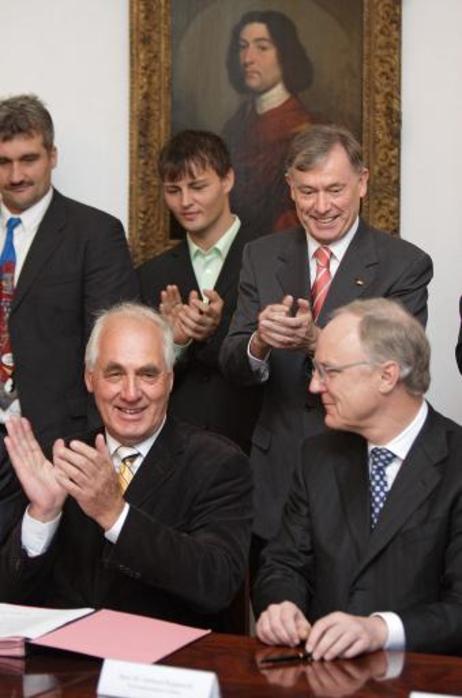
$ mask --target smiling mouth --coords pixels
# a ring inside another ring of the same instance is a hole
[[[314,220],[317,225],[326,226],[332,225],[337,219],[339,217],[336,215],[333,216],[321,218],[311,216],[312,220]]]
[[[118,406],[114,408],[125,416],[129,416],[129,417],[141,415],[139,414],[143,413],[146,408],[145,407],[129,408],[122,407]]]
[[[24,191],[31,187],[33,185],[29,183],[22,183],[17,185],[12,185],[8,187],[8,191],[13,192]]]

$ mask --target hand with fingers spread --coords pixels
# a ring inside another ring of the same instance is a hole
[[[295,313],[292,312],[294,305],[294,298],[290,295],[286,295],[280,303],[268,305],[258,316],[258,327],[251,340],[250,352],[257,358],[264,358],[271,348],[294,350],[302,350],[313,354],[319,330],[314,324],[309,303],[306,299],[298,298],[295,304]]]
[[[285,601],[279,604],[272,604],[259,616],[256,626],[257,637],[264,643],[272,645],[287,645],[293,647],[297,646],[301,642],[307,639],[311,627],[309,622],[299,608],[293,603],[289,601]]]
[[[187,345],[191,338],[180,321],[180,313],[184,307],[180,293],[177,285],[171,284],[161,291],[159,310],[161,314],[169,323],[172,329],[175,344],[182,346]]]
[[[372,652],[384,648],[388,634],[387,625],[380,616],[373,616],[367,617],[350,615],[342,612],[334,612],[322,618],[314,623],[307,642],[307,650],[312,653],[313,659],[318,660],[331,660],[337,658],[352,658],[364,653]]]
[[[72,440],[67,447],[61,438],[55,443],[53,451],[53,458],[58,480],[63,489],[77,501],[84,513],[94,520],[105,530],[110,529],[121,513],[125,504],[114,468],[112,463],[102,434],[97,434],[94,447],[77,440]]]
[[[28,511],[31,517],[44,522],[54,519],[62,509],[67,493],[56,476],[56,471],[51,462],[47,460],[35,437],[29,422],[25,417],[11,417],[5,424],[8,434],[5,438],[5,444],[12,464],[19,480],[30,503]]]

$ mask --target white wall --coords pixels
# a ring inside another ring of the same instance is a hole
[[[430,288],[429,321],[428,329],[433,351],[431,399],[434,406],[462,424],[462,379],[457,370],[454,357],[454,349],[459,325],[458,302],[462,289],[462,172],[460,166],[462,158],[462,47],[460,32],[462,25],[462,0],[403,0],[402,105],[401,235],[422,247],[433,257],[435,276]]]
[[[54,182],[67,194],[112,212],[126,223],[128,200],[128,0],[0,0],[0,21],[2,40],[1,95],[33,90],[46,101],[56,122],[60,161]],[[462,43],[459,36],[462,23],[462,0],[403,0],[402,105],[403,109],[402,156],[402,193],[401,232],[404,237],[420,245],[430,253],[435,263],[435,277],[430,289],[430,311],[429,332],[433,347],[433,384],[430,396],[435,406],[462,423],[461,380],[455,365],[454,350],[458,326],[458,297],[461,292],[462,240],[462,176],[457,167],[462,158]]]
[[[126,224],[128,216],[128,107],[129,64],[128,0],[0,0],[1,53],[0,92],[2,96],[32,91],[44,100],[54,119],[59,160],[54,179],[55,184],[65,194],[113,213]]]

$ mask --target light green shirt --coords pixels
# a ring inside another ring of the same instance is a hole
[[[199,288],[203,294],[204,289],[213,290],[230,248],[240,228],[241,224],[239,217],[235,216],[233,224],[230,227],[213,246],[206,251],[203,250],[194,243],[190,237],[188,232],[186,236],[191,261]]]

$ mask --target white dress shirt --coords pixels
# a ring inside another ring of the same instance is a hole
[[[368,443],[369,465],[369,473],[370,475],[372,464],[370,455],[373,448],[377,447],[389,449],[396,456],[385,469],[385,475],[389,492],[392,487],[401,466],[423,426],[428,414],[428,405],[424,400],[415,417],[406,428],[389,442],[384,444],[380,444]],[[403,624],[398,614],[391,612],[382,612],[378,611],[373,614],[381,617],[386,623],[388,630],[388,637],[384,649],[391,650],[401,650],[405,648],[405,633]]]
[[[21,271],[31,245],[37,232],[39,226],[51,202],[53,194],[53,190],[51,186],[47,193],[35,204],[20,214],[12,214],[7,208],[3,202],[0,203],[0,250],[3,249],[6,236],[6,227],[8,219],[12,217],[19,217],[22,223],[16,227],[14,231],[14,245],[16,256],[15,276],[14,279],[16,285]]]

